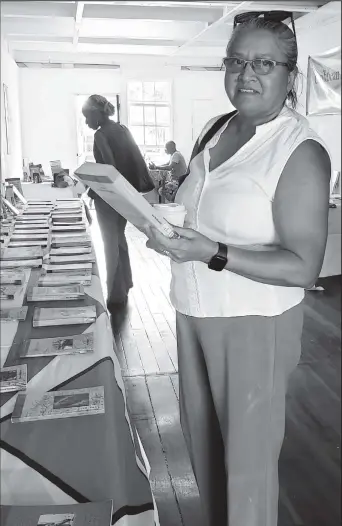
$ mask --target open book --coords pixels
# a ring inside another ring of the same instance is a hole
[[[142,227],[147,223],[155,227],[163,234],[168,237],[178,237],[178,235],[158,211],[154,209],[140,193],[111,165],[101,164],[86,162],[75,171],[75,176],[83,183],[88,186],[121,215],[138,228]]]

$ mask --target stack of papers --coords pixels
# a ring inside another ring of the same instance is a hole
[[[19,321],[23,321],[26,319],[28,308],[26,305],[25,307],[21,307],[8,309],[1,309],[0,312],[0,319],[2,322]]]
[[[40,392],[19,393],[16,402],[11,419],[12,423],[61,418],[74,417],[78,416],[100,414],[105,413],[104,400],[104,386],[86,388],[82,389],[48,392],[44,394]]]
[[[27,368],[26,364],[22,364],[22,365],[6,367],[0,369],[0,393],[11,392],[18,391],[26,389],[27,381]]]
[[[91,306],[64,308],[35,308],[33,319],[33,327],[55,326],[64,325],[86,324],[95,322],[96,318],[96,309],[94,305],[89,305]]]
[[[24,358],[29,357],[54,356],[58,355],[81,354],[95,351],[94,350],[94,337],[93,333],[86,333],[72,336],[51,338],[35,339],[24,341],[21,347],[20,356]]]
[[[27,302],[52,301],[63,301],[76,300],[84,298],[84,290],[83,286],[79,285],[75,285],[71,286],[47,287],[33,287],[28,289],[27,296]]]

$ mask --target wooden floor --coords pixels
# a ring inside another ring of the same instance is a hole
[[[177,359],[175,332],[175,315],[168,298],[170,272],[168,259],[145,248],[145,237],[130,225],[127,230],[135,288],[130,292],[128,310],[112,320],[118,354],[124,378],[131,417],[138,430],[151,465],[151,483],[159,510],[161,526],[202,526],[198,492],[191,467],[179,421]],[[340,522],[340,361],[341,355],[340,282],[336,277],[323,280],[325,292],[308,292],[306,300],[302,359],[290,382],[287,407],[286,436],[280,460],[280,501],[279,526],[338,526]],[[100,247],[100,271],[104,280],[104,263]]]

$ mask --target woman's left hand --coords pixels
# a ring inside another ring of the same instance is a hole
[[[146,243],[146,247],[153,249],[162,255],[166,255],[176,263],[181,263],[189,261],[201,261],[207,264],[218,251],[218,244],[205,236],[192,229],[172,226],[173,230],[180,234],[180,239],[170,239],[163,235],[156,229],[148,225],[144,230],[149,239]]]

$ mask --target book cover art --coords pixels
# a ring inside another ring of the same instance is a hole
[[[41,515],[38,520],[37,526],[74,526],[75,522],[75,514],[68,514],[70,513],[64,514],[65,513],[61,514],[51,514]]]
[[[3,285],[19,285],[23,283],[25,279],[25,277],[24,273],[16,270],[7,269],[9,270],[1,270],[0,273],[0,283]]]
[[[25,393],[19,393],[12,414],[11,421],[14,423],[47,419],[64,418],[88,415],[101,414],[105,413],[104,398],[104,386],[97,387],[60,391],[53,391],[44,393],[32,391]]]
[[[1,309],[0,312],[0,320],[3,321],[23,321],[26,319],[28,308],[27,306],[23,306],[25,307],[21,307],[6,309]]]
[[[26,389],[27,381],[27,367],[26,363],[21,365],[5,367],[0,369],[0,393],[11,392],[18,391]]]
[[[55,356],[58,355],[81,354],[95,351],[94,350],[94,333],[85,333],[77,335],[65,337],[48,338],[40,339],[32,339],[22,344],[21,357]]]
[[[73,285],[71,286],[63,286],[41,287],[33,287],[28,289],[27,296],[27,302],[52,301],[60,301],[75,300],[80,299],[84,297],[84,289],[82,285]]]

